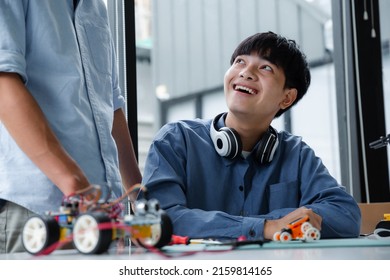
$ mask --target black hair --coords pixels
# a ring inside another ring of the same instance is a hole
[[[253,52],[257,52],[260,57],[265,59],[283,69],[286,79],[284,88],[293,88],[297,89],[297,97],[293,104],[285,109],[280,109],[274,117],[278,117],[297,103],[307,91],[310,84],[311,78],[309,67],[304,53],[300,49],[296,42],[279,35],[272,32],[266,32],[264,33],[257,33],[247,38],[240,43],[232,54],[230,62],[232,65],[237,56],[242,55],[249,55]]]

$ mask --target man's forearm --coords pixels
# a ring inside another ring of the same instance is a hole
[[[17,74],[9,73],[0,73],[0,120],[5,126],[10,134],[21,149],[42,171],[55,185],[59,187],[64,194],[67,195],[85,187],[89,184],[85,176],[78,166],[63,148],[51,129],[42,111]]]
[[[119,157],[120,171],[122,178],[123,183],[125,188],[127,189],[136,184],[141,182],[141,174],[138,165],[130,135],[127,124],[125,116],[122,109],[120,109],[115,111],[114,116],[114,121],[112,134],[116,142],[118,150]]]

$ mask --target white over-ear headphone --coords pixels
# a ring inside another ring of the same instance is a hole
[[[221,117],[225,118],[227,113],[221,113],[214,118],[210,126],[210,135],[214,145],[215,149],[219,155],[228,158],[233,159],[240,155],[242,151],[242,143],[239,135],[233,128],[225,127],[218,129],[216,125],[218,121]],[[271,162],[276,151],[278,144],[278,139],[276,130],[270,126],[268,130],[262,138],[255,153],[255,159],[260,163],[264,163]]]

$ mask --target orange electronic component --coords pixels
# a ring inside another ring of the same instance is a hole
[[[276,232],[273,237],[273,241],[287,242],[293,240],[299,240],[308,241],[308,242],[320,239],[320,232],[317,228],[313,227],[309,221],[309,217],[307,215],[303,217],[292,222],[280,231]]]

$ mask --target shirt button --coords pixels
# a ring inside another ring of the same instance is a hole
[[[245,190],[244,189],[244,188],[241,184],[239,187],[240,192],[241,191]]]
[[[256,233],[255,232],[252,228],[249,232],[250,237],[255,237]]]

